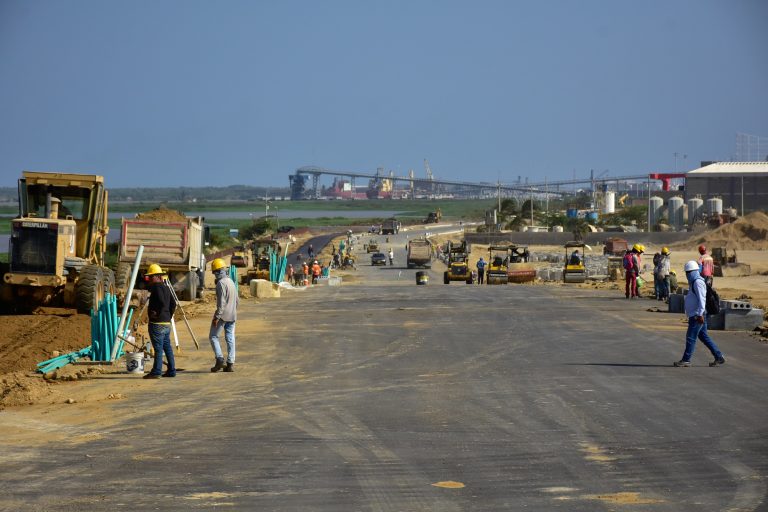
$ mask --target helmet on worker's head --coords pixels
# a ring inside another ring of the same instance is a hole
[[[677,275],[675,271],[674,270],[670,270],[670,275],[675,275],[675,276]]]
[[[314,260],[313,263],[314,264],[318,264],[318,260]]]
[[[217,258],[215,259],[214,259],[211,265],[211,269],[214,273],[215,272],[225,267],[226,267],[226,265],[225,261],[221,258]]]
[[[670,251],[667,247],[663,247],[661,252],[663,255],[667,255],[671,252]]]
[[[684,267],[684,271],[687,272],[694,271],[694,270],[698,271],[699,270],[699,266],[697,262],[693,260],[691,260],[686,263]]]
[[[702,244],[698,248],[699,253],[703,255],[704,254],[706,253],[706,246]]]
[[[164,275],[166,274],[158,264],[151,264],[145,274],[147,276],[160,275]]]
[[[634,252],[641,253],[643,253],[645,249],[645,247],[641,244],[637,243],[635,244],[634,244],[632,248]]]

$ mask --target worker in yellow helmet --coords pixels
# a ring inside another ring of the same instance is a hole
[[[209,336],[210,341],[215,357],[215,364],[210,370],[215,373],[222,369],[226,372],[233,372],[235,360],[235,325],[239,300],[235,284],[229,276],[227,266],[223,259],[217,258],[212,261],[211,268],[215,278],[216,288],[217,306],[213,316]],[[223,328],[227,349],[226,367],[219,340],[220,333]]]
[[[164,282],[166,274],[158,264],[151,264],[145,274],[150,283],[150,297],[148,307],[148,314],[149,322],[148,329],[150,338],[154,351],[154,362],[152,370],[143,378],[147,379],[155,379],[161,377],[176,377],[175,360],[170,340],[171,322],[176,306],[176,302],[168,285]],[[163,353],[166,357],[168,367],[165,373],[162,373]]]

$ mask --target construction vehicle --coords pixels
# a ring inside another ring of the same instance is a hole
[[[144,274],[150,264],[159,264],[168,274],[168,279],[180,299],[190,301],[202,297],[206,264],[204,252],[207,236],[203,217],[186,217],[182,213],[162,208],[141,213],[132,219],[121,218],[122,231],[116,278],[119,289],[126,289],[130,278],[131,266],[135,259],[139,246],[144,245],[143,257],[135,286],[140,289],[145,287]]]
[[[466,240],[460,243],[456,243],[449,241],[446,248],[447,264],[447,269],[444,273],[444,283],[449,285],[451,281],[463,281],[468,284],[472,284],[472,277],[468,262],[469,254],[468,246]]]
[[[230,263],[233,266],[239,268],[244,268],[249,266],[249,261],[246,250],[245,246],[236,246],[231,256]]]
[[[418,238],[409,241],[407,249],[407,267],[410,268],[420,267],[427,268],[431,268],[432,254],[432,244],[425,238]]]
[[[565,243],[565,264],[563,274],[563,279],[565,283],[584,283],[586,280],[586,275],[585,254],[586,244],[575,241]],[[579,251],[578,257],[576,257],[575,251]]]
[[[529,263],[530,259],[530,253],[527,246],[517,245],[513,244],[508,247],[509,255],[508,274],[508,282],[515,283],[522,283],[533,282],[536,277],[536,269]]]
[[[251,240],[247,245],[247,253],[250,253],[250,259],[253,263],[251,267],[240,277],[241,284],[247,284],[254,279],[261,279],[271,281],[270,268],[271,257],[274,255],[279,256],[281,251],[281,247],[278,241],[271,237],[265,237]]]
[[[730,255],[726,247],[715,247],[710,250],[714,265],[714,276],[719,277],[732,277],[747,276],[751,275],[751,266],[743,263],[739,263],[737,259],[737,255],[734,249]]]
[[[371,239],[367,245],[365,246],[366,252],[367,253],[372,253],[379,252],[378,242],[374,239]]]
[[[605,244],[603,250],[603,255],[616,256],[623,256],[628,249],[628,244],[627,240],[620,238],[612,237],[605,240]]]
[[[389,218],[384,221],[381,226],[380,230],[380,234],[384,235],[387,234],[397,234],[401,228],[401,222],[394,218]]]
[[[3,271],[0,300],[10,310],[33,309],[38,306],[74,307],[83,314],[95,310],[107,294],[116,292],[114,273],[104,265],[108,228],[107,220],[108,196],[103,177],[95,175],[25,171],[18,181],[19,201],[19,216],[11,221],[9,263]]]
[[[442,215],[440,208],[439,208],[434,211],[430,212],[429,212],[424,222],[426,224],[433,223],[437,223],[441,221]]]
[[[509,245],[490,245],[488,249],[489,251],[489,258],[486,270],[486,283],[490,285],[493,284],[507,284],[509,280],[508,276],[509,264]]]

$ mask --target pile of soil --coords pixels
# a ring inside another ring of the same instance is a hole
[[[136,214],[136,219],[157,221],[164,222],[186,222],[186,217],[182,212],[164,207],[160,207],[155,209]]]
[[[28,315],[0,316],[0,375],[16,371],[34,372],[37,363],[53,357],[53,352],[57,351],[61,354],[82,349],[90,345],[90,315],[72,314],[67,316],[49,315]]]
[[[51,382],[44,380],[42,376],[34,374],[37,363],[53,357],[56,350],[61,354],[82,349],[90,344],[90,316],[78,314],[44,314],[32,315],[0,316],[0,408],[37,402],[51,395]]]
[[[688,248],[703,244],[709,247],[726,247],[732,250],[761,250],[768,249],[768,215],[762,212],[755,212],[738,219],[732,223],[726,224],[714,230],[692,237],[686,241],[674,245],[678,248]]]

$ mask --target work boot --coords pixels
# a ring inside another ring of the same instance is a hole
[[[691,366],[691,362],[689,361],[680,360],[673,363],[673,366],[678,367],[689,367]]]
[[[212,372],[217,372],[221,370],[224,366],[225,362],[223,358],[217,358],[215,362],[215,365],[209,370]]]
[[[715,359],[713,362],[709,363],[709,366],[712,367],[725,364],[725,358],[721,355],[720,357]]]
[[[223,371],[226,372],[234,372],[234,364],[232,363],[227,362],[226,365],[226,366]]]

